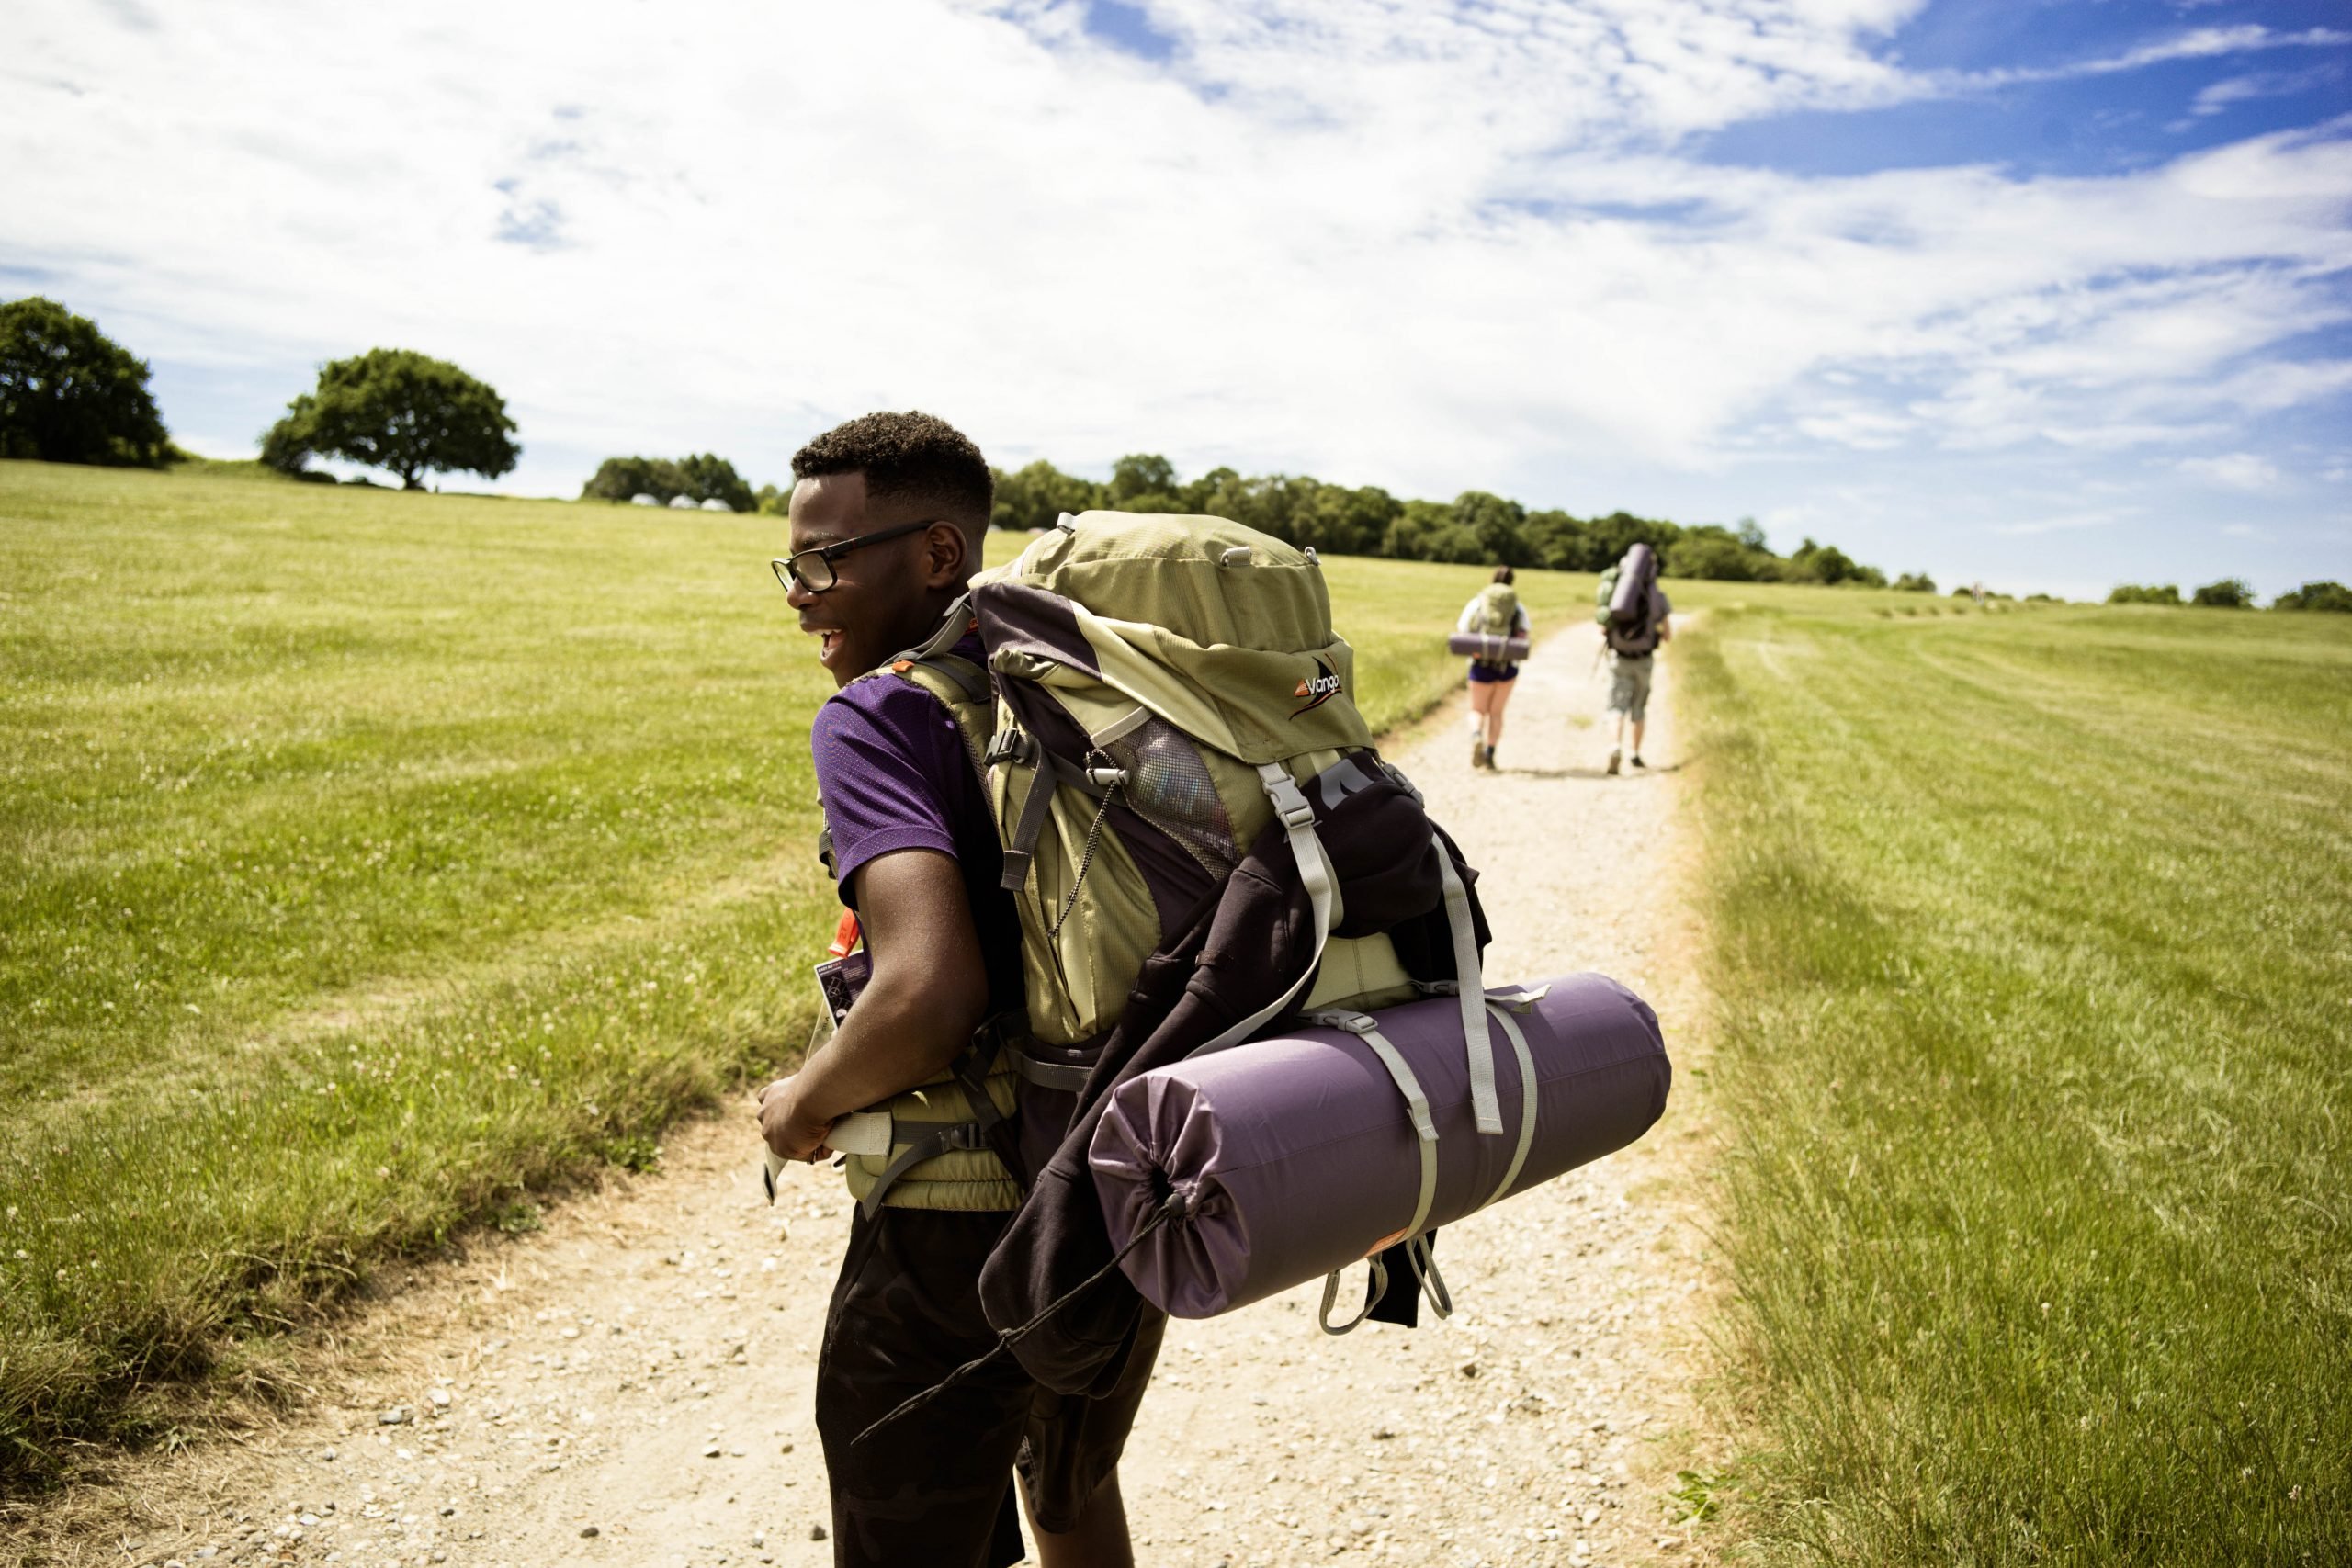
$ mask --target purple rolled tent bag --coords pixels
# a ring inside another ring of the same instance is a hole
[[[1449,635],[1448,649],[1453,655],[1513,663],[1525,662],[1531,653],[1529,637],[1472,632],[1456,632]]]
[[[1310,1280],[1627,1145],[1653,1125],[1665,1108],[1671,1071],[1653,1010],[1613,979],[1587,973],[1528,990],[1488,990],[1492,1105],[1500,1108],[1501,1132],[1479,1133],[1474,1114],[1473,1062],[1459,999],[1441,997],[1369,1014],[1313,1014],[1347,1020],[1186,1059],[1136,1077],[1114,1090],[1089,1148],[1092,1178],[1114,1245],[1125,1249],[1173,1191],[1185,1199],[1182,1213],[1143,1236],[1121,1265],[1141,1294],[1177,1317],[1209,1317]],[[1522,1096],[1522,1062],[1532,1066],[1533,1102]]]

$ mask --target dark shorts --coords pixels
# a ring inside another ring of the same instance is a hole
[[[872,1222],[858,1214],[831,1301],[819,1364],[816,1411],[831,1490],[836,1564],[938,1564],[942,1568],[1002,1568],[1025,1555],[1012,1485],[1016,1469],[1037,1525],[1057,1533],[1072,1528],[1098,1486],[1114,1472],[1158,1352],[1166,1318],[1150,1309],[1118,1385],[1100,1399],[1057,1394],[1034,1383],[1009,1352],[926,1404],[853,1447],[856,1436],[904,1400],[943,1381],[952,1370],[986,1353],[997,1341],[981,1314],[977,1286],[981,1265],[1012,1215],[883,1208]]]
[[[1468,680],[1474,683],[1487,683],[1506,682],[1515,680],[1519,671],[1517,665],[1507,665],[1498,668],[1474,660],[1468,665]]]

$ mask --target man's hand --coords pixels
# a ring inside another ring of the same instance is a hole
[[[811,1116],[795,1089],[797,1074],[773,1081],[760,1091],[757,1117],[767,1146],[780,1158],[811,1163],[830,1153],[824,1142],[831,1130],[831,1120]]]

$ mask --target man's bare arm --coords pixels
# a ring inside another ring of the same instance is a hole
[[[908,849],[880,855],[857,871],[855,890],[875,966],[868,984],[837,1033],[805,1062],[797,1073],[770,1084],[761,1093],[761,1124],[771,1148],[785,1158],[810,1158],[823,1148],[823,1133],[841,1116],[876,1104],[935,1076],[952,1062],[987,1014],[989,982],[957,861],[933,849]]]

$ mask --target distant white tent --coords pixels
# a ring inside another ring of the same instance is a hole
[[[696,503],[691,497],[682,494],[673,498],[668,504],[672,509],[689,510],[696,509]]]
[[[700,509],[707,512],[715,512],[731,513],[734,510],[726,501],[714,497],[700,502]]]
[[[650,493],[640,492],[630,496],[630,503],[638,506],[659,507],[662,503],[659,499]]]

